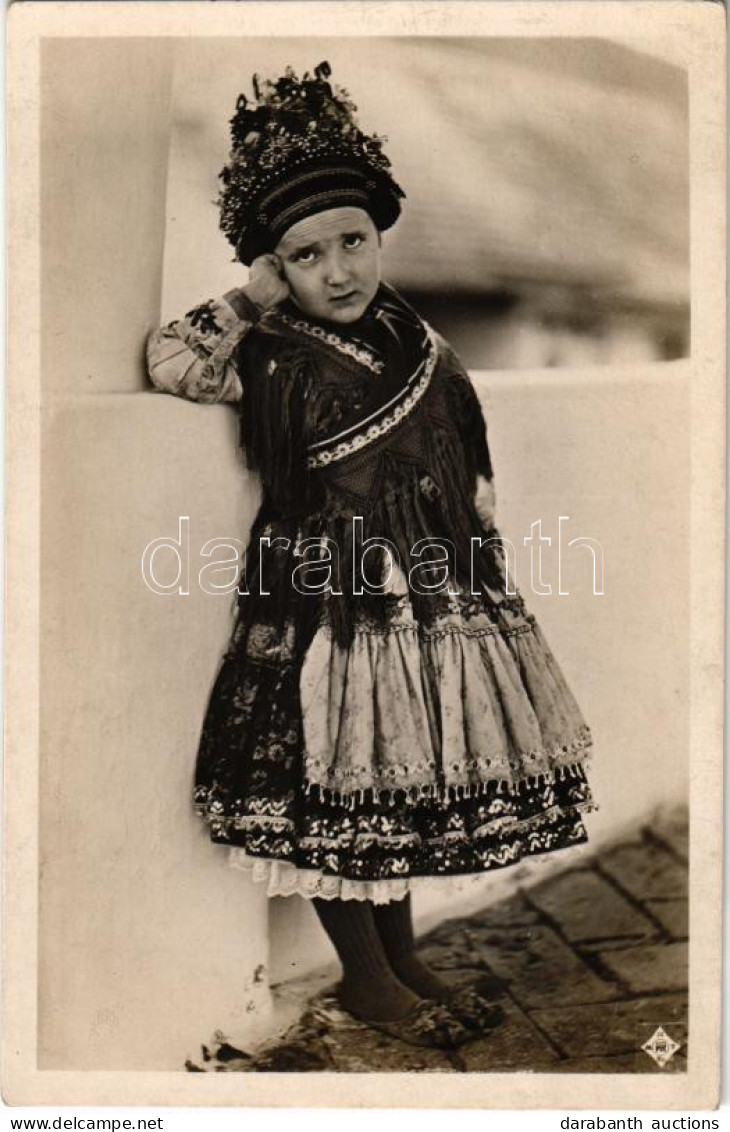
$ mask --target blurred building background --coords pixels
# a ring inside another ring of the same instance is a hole
[[[239,90],[250,91],[251,73],[278,75],[289,62],[301,73],[327,58],[333,67],[333,80],[351,91],[364,129],[386,135],[395,174],[407,193],[402,219],[386,237],[386,275],[454,345],[471,369],[531,368],[665,360],[689,355],[688,106],[686,72],[636,47],[598,39],[374,39],[366,40],[209,40],[180,44],[173,100],[173,135],[169,176],[164,311],[172,318],[217,287],[231,248],[217,232],[217,175],[228,154],[228,124]],[[229,269],[228,283],[242,283],[241,265]]]

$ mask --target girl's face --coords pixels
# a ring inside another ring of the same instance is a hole
[[[275,249],[294,300],[303,312],[316,318],[342,324],[351,323],[360,318],[375,295],[380,282],[380,234],[369,215],[363,209],[352,207],[338,207],[307,217],[290,227]]]

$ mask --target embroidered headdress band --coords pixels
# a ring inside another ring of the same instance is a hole
[[[220,174],[223,185],[219,197],[221,227],[243,263],[250,264],[256,256],[272,250],[287,228],[312,213],[347,205],[365,208],[380,231],[389,228],[398,219],[403,191],[390,175],[390,162],[381,149],[385,138],[361,132],[354,117],[356,109],[345,90],[329,84],[330,68],[326,61],[300,80],[290,67],[278,80],[261,82],[253,75],[254,102],[241,93],[231,125],[232,147],[229,161]]]

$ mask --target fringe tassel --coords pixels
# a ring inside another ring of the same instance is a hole
[[[469,478],[475,483],[478,472],[488,480],[494,475],[487,439],[487,429],[481,404],[471,381],[454,356],[455,371],[448,382],[447,387],[450,403],[452,418],[458,427],[467,457]]]
[[[504,779],[495,779],[479,782],[411,785],[402,787],[359,787],[349,790],[333,788],[309,779],[304,781],[304,791],[310,795],[316,795],[321,802],[335,806],[342,806],[351,811],[369,801],[391,806],[404,801],[416,804],[427,800],[440,801],[461,801],[485,796],[493,791],[496,795],[517,797],[534,787],[543,788],[568,778],[586,781],[582,762],[559,765],[552,771],[524,777],[516,781]]]
[[[286,514],[309,503],[309,472],[307,459],[310,427],[307,417],[307,396],[316,378],[316,359],[310,348],[302,345],[293,346],[271,337],[257,334],[246,337],[241,344],[239,364],[247,375],[240,407],[240,438],[248,465],[259,470],[272,502]]]

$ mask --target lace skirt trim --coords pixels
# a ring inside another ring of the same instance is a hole
[[[321,870],[298,868],[290,862],[253,857],[240,847],[230,847],[229,852],[230,867],[249,873],[254,883],[265,885],[267,897],[296,895],[306,899],[345,900],[371,901],[375,904],[383,904],[404,899],[410,893],[431,892],[445,895],[469,893],[489,875],[490,870],[458,875],[422,876],[368,880],[355,880],[327,874]],[[493,854],[493,867],[506,866],[521,858],[522,853],[514,854],[507,845]],[[561,847],[561,860],[585,853],[584,840],[573,845]],[[545,865],[551,860],[551,854],[534,856],[530,859]]]

